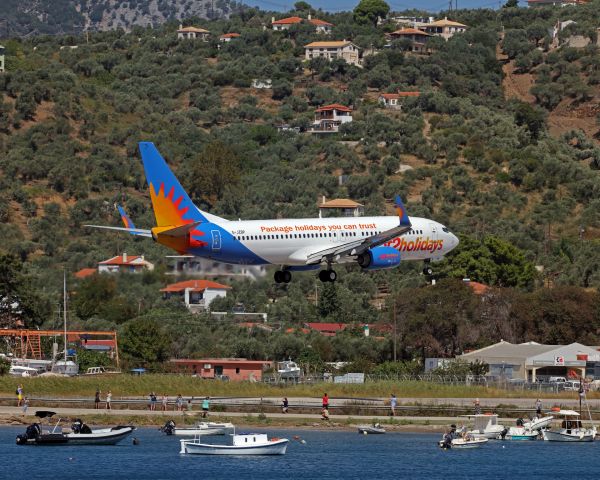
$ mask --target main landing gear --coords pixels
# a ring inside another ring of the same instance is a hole
[[[328,270],[321,270],[319,273],[319,279],[323,282],[335,282],[337,278],[337,275],[335,271],[330,269],[326,269]]]
[[[423,275],[429,276],[433,275],[433,270],[429,263],[427,261],[423,269]]]
[[[274,281],[279,284],[280,283],[288,283],[292,280],[292,275],[290,271],[286,270],[280,270],[275,272],[274,277]]]

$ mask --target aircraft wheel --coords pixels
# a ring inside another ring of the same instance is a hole
[[[429,276],[433,275],[433,270],[430,265],[426,265],[423,270],[423,274]]]
[[[319,273],[319,279],[323,282],[335,282],[337,278],[337,273],[333,270],[321,270]]]
[[[291,281],[292,277],[292,275],[290,271],[285,270],[280,272],[281,274],[281,281],[284,283],[288,283]]]
[[[282,277],[283,272],[278,270],[274,274],[274,281],[279,284],[280,283],[282,283],[283,279],[283,275]]]

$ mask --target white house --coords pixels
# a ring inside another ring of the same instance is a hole
[[[177,32],[179,39],[199,39],[203,41],[207,41],[210,34],[208,30],[191,26],[186,27],[182,27],[181,24]]]
[[[388,93],[383,93],[379,95],[378,101],[386,108],[391,109],[395,109],[400,110],[402,107],[403,99],[413,97],[418,97],[420,94],[420,92],[408,92]]]
[[[330,61],[338,58],[342,58],[348,63],[358,66],[360,65],[359,52],[359,48],[350,41],[343,40],[341,41],[325,41],[313,42],[305,45],[305,60],[311,60],[312,58],[323,57]]]
[[[457,33],[461,33],[465,32],[468,27],[465,25],[458,22],[452,21],[446,18],[423,25],[419,29],[429,34],[441,37],[446,40],[450,39],[453,35]]]
[[[154,265],[144,259],[144,256],[128,256],[127,253],[123,253],[123,254],[98,263],[98,273],[117,273],[121,272],[132,273],[137,273],[141,272],[145,269],[152,271],[154,269]]]
[[[235,38],[239,38],[241,35],[238,33],[237,33],[231,32],[233,33],[228,33],[224,34],[219,37],[220,42],[229,42],[233,39]]]
[[[323,20],[317,19],[313,19],[309,13],[307,20],[306,19],[296,16],[284,18],[279,20],[275,20],[275,17],[272,17],[272,29],[275,31],[281,31],[288,30],[294,25],[298,25],[307,22],[314,26],[317,33],[323,33],[327,34],[331,33],[331,30],[334,25],[330,23]]]
[[[182,298],[187,308],[193,311],[207,310],[214,299],[221,297],[226,297],[228,291],[232,287],[208,280],[189,280],[168,285],[164,288],[160,290],[163,294],[164,298],[167,299],[176,296]]]
[[[309,131],[312,133],[335,133],[339,131],[339,126],[345,123],[352,122],[351,108],[338,104],[331,104],[319,108],[315,110],[315,116],[313,124]]]

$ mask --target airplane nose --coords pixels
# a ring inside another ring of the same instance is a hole
[[[452,233],[450,233],[450,244],[452,249],[459,245],[459,240],[457,236]]]

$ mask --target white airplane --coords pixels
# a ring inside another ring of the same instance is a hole
[[[275,272],[274,279],[276,283],[290,283],[293,271],[317,270],[326,265],[318,274],[322,282],[333,282],[338,277],[331,265],[356,262],[363,270],[387,269],[397,267],[401,261],[426,261],[424,273],[433,274],[428,262],[441,260],[443,256],[458,245],[458,238],[442,224],[426,218],[409,217],[399,196],[395,200],[396,216],[318,218],[229,221],[201,210],[195,206],[152,142],[140,142],[139,146],[148,184],[157,226],[149,230],[136,228],[123,209],[118,207],[126,228],[94,225],[85,226],[128,232],[134,235],[149,237],[181,254],[209,258],[223,263],[253,265],[277,265],[281,268]]]

